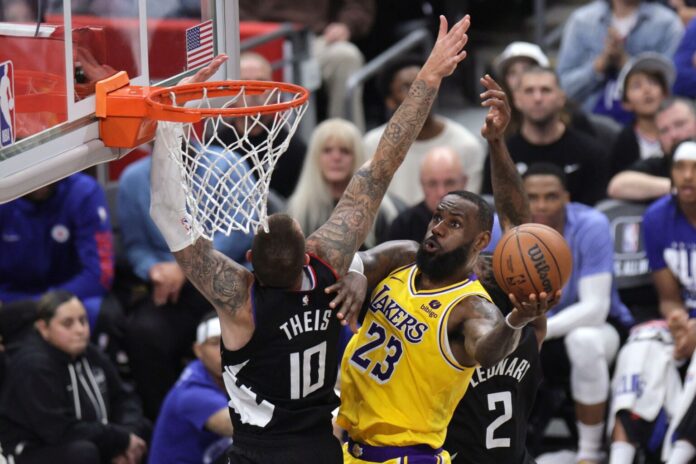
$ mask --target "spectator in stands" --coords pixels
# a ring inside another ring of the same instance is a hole
[[[562,87],[570,98],[581,104],[585,111],[609,115],[621,122],[627,122],[630,117],[620,106],[620,97],[617,93],[617,75],[629,58],[645,51],[652,51],[672,57],[683,34],[683,26],[676,13],[663,5],[642,0],[596,0],[573,11],[565,26],[558,57],[558,71]]]
[[[194,464],[219,462],[215,459],[221,459],[220,464],[227,462],[224,452],[231,443],[233,429],[227,405],[228,400],[222,376],[220,343],[221,329],[219,318],[214,312],[206,315],[198,326],[193,350],[197,359],[188,364],[176,384],[167,395],[156,423],[149,455],[149,464],[189,463]]]
[[[462,159],[468,179],[467,186],[469,191],[480,193],[485,155],[482,144],[471,132],[462,125],[450,119],[431,112],[417,138],[410,148],[405,160],[393,178],[388,191],[404,201],[410,206],[414,205],[423,200],[423,191],[416,181],[421,161],[428,151],[435,147],[448,146],[457,152]],[[406,97],[409,89],[423,63],[421,59],[407,56],[390,64],[379,77],[380,90],[384,97],[387,108],[394,112]],[[382,125],[368,132],[364,138],[366,152],[370,158],[375,152],[379,140],[386,126]]]
[[[629,60],[622,70],[619,76],[619,87],[624,108],[634,114],[634,120],[632,124],[626,125],[617,138],[612,150],[611,161],[612,166],[611,173],[613,175],[625,169],[638,160],[656,157],[662,157],[663,153],[659,141],[658,129],[655,120],[657,111],[662,101],[670,95],[670,90],[674,81],[675,71],[672,61],[654,52],[644,52]]]
[[[349,76],[363,66],[364,60],[361,52],[351,41],[366,35],[372,27],[375,13],[375,0],[240,0],[239,5],[240,20],[245,21],[295,22],[306,26],[318,36],[313,43],[312,55],[318,60],[322,80],[325,82],[328,99],[328,118],[345,117],[344,106],[346,83]],[[353,119],[357,126],[364,130],[364,111],[362,105],[362,92],[358,91],[354,95],[352,102]]]
[[[39,302],[36,329],[10,357],[7,376],[4,380],[0,397],[0,438],[6,453],[13,455],[15,464],[52,462],[78,464],[127,463],[138,464],[145,453],[151,425],[142,415],[138,399],[121,381],[115,368],[97,348],[89,344],[90,331],[85,308],[76,296],[64,289],[46,293]]]
[[[565,103],[565,95],[559,85],[557,77],[553,70],[547,68],[533,67],[524,72],[514,98],[516,106],[522,115],[522,124],[518,133],[509,138],[507,142],[512,159],[516,163],[522,175],[532,163],[547,162],[555,164],[565,171],[568,180],[567,187],[573,200],[588,205],[593,205],[605,197],[607,178],[608,155],[603,146],[589,136],[567,126],[561,119],[561,113]],[[484,192],[491,193],[491,188],[489,180],[490,164],[487,159],[485,166],[485,177]]]
[[[684,36],[677,50],[674,55],[674,63],[676,68],[677,74],[676,80],[674,84],[674,93],[692,99],[696,98],[696,16],[687,26]]]
[[[148,418],[155,419],[161,403],[170,388],[175,382],[182,368],[182,358],[189,356],[196,328],[202,316],[212,309],[209,303],[187,280],[158,229],[149,216],[151,157],[146,157],[129,165],[120,178],[117,206],[124,250],[133,272],[142,284],[149,287],[149,292],[131,307],[126,335],[131,367],[137,390],[143,400],[144,409]],[[245,252],[251,247],[252,235],[237,231],[228,236],[217,234],[213,242],[215,248],[237,262],[246,263]],[[244,175],[245,166],[241,163],[231,181],[235,181]]]
[[[541,163],[530,166],[523,176],[524,187],[529,198],[533,221],[553,228],[564,236],[572,252],[573,266],[570,278],[564,287],[560,302],[548,312],[547,334],[540,355],[546,382],[552,385],[566,386],[569,376],[571,394],[574,401],[579,435],[577,461],[585,463],[600,463],[602,456],[600,451],[604,427],[605,410],[609,392],[609,366],[618,351],[620,339],[619,333],[632,325],[633,321],[629,311],[620,301],[613,280],[613,242],[607,218],[600,212],[590,207],[570,201],[571,197],[566,187],[564,172],[556,164]]]
[[[37,15],[35,2],[26,0],[5,0],[0,3],[1,7],[0,12],[0,21],[18,23],[35,22],[37,19]]]
[[[429,223],[440,199],[449,192],[459,190],[465,190],[467,185],[467,176],[464,169],[461,156],[450,147],[443,146],[433,148],[427,152],[420,165],[420,172],[419,181],[424,194],[424,200],[417,204],[405,210],[394,219],[389,230],[387,240],[412,240],[420,243],[424,238]]]
[[[298,221],[304,233],[309,236],[328,219],[355,172],[367,159],[359,129],[351,122],[340,119],[329,119],[318,125],[313,132],[298,184],[288,203],[287,213]],[[385,240],[391,223],[406,206],[400,199],[388,193],[383,199],[373,228],[363,245],[369,248]]]
[[[685,25],[689,24],[696,16],[696,0],[667,0],[667,2],[677,13],[682,21]]]
[[[0,257],[0,334],[7,343],[13,342],[34,320],[36,315],[34,302],[48,290],[63,289],[74,293],[85,305],[94,341],[102,334],[99,347],[110,350],[116,347],[118,339],[122,334],[123,314],[120,306],[107,296],[114,276],[114,261],[112,235],[105,193],[95,179],[85,174],[77,173],[48,186],[43,187],[16,200],[0,205]]]
[[[295,189],[306,151],[306,146],[297,133],[290,140],[287,149],[279,159],[271,178],[270,188],[284,199],[288,198]],[[272,80],[272,67],[266,58],[254,52],[245,52],[240,55],[240,80],[253,80],[268,81]],[[248,143],[244,143],[244,147],[252,146],[257,147],[262,146],[268,135],[267,131],[259,124],[249,127],[248,134]],[[218,132],[218,136],[224,144],[233,143],[237,136],[234,130],[228,127],[224,127]],[[243,118],[233,118],[232,122],[241,134],[245,130]],[[251,106],[249,99],[256,98],[255,103],[261,106],[264,102],[263,97],[247,97],[247,106]],[[261,119],[265,124],[272,124],[274,115],[263,115]],[[287,132],[285,128],[281,128],[276,140],[285,140]]]
[[[696,208],[696,142],[689,140],[677,145],[671,164],[671,180],[676,191],[658,199],[646,210],[643,220],[645,246],[659,300],[660,313],[667,320],[674,344],[667,345],[676,360],[687,360],[692,356],[696,342],[696,285],[693,265],[693,253],[696,248],[696,232],[693,227]],[[693,442],[695,435],[693,407],[690,414],[685,414],[685,410],[693,400],[693,395],[676,408],[669,405],[673,381],[676,374],[674,366],[669,363],[659,364],[660,352],[655,350],[650,354],[651,363],[634,373],[636,380],[625,385],[643,385],[651,388],[653,401],[662,400],[661,396],[667,397],[666,411],[675,413],[665,442],[664,459],[670,457],[669,463],[688,464],[696,455]],[[658,430],[664,418],[648,416],[651,410],[650,405],[642,402],[640,393],[634,393],[635,388],[624,388],[616,398],[619,403],[613,410],[627,409],[634,414],[619,413],[613,432],[612,459],[616,459],[617,464],[632,463],[637,444],[652,453],[658,450],[645,438],[643,430],[647,425]],[[635,366],[619,364],[617,368],[617,375],[635,370]],[[622,350],[622,357],[624,352],[640,350],[640,346],[630,342]],[[685,378],[685,392],[693,393],[693,379]],[[676,430],[676,436],[671,435]]]
[[[532,43],[516,41],[509,44],[495,59],[493,65],[497,80],[498,80],[512,103],[514,96],[514,92],[519,84],[521,76],[526,70],[534,66],[549,67],[550,63],[547,57],[538,45]],[[592,124],[585,114],[570,100],[566,100],[562,119],[574,128],[591,135],[595,134]],[[519,131],[522,121],[522,115],[513,103],[512,108],[511,121],[507,128],[506,133],[508,137]]]
[[[625,170],[615,175],[611,180],[608,187],[608,195],[613,198],[634,201],[650,201],[669,193],[671,189],[670,170],[670,160],[672,152],[677,143],[688,138],[696,137],[696,108],[693,102],[682,98],[667,98],[660,106],[655,119],[658,130],[658,135],[664,156],[659,158],[650,158],[637,161]]]

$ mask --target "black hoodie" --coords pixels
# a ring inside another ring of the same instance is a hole
[[[56,445],[77,440],[88,440],[98,447],[102,460],[109,460],[125,451],[129,444],[129,434],[133,433],[147,440],[149,432],[149,422],[143,418],[138,398],[126,388],[110,361],[95,346],[89,345],[84,353],[75,359],[46,342],[36,331],[24,340],[22,346],[9,357],[6,374],[0,395],[0,442],[7,453],[18,455],[24,447],[40,447],[48,445]]]

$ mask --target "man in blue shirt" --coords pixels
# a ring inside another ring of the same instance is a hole
[[[622,331],[632,325],[633,319],[629,311],[621,302],[613,282],[613,243],[608,220],[603,214],[593,208],[571,201],[565,186],[565,174],[554,164],[539,163],[531,166],[523,176],[525,190],[529,198],[533,221],[552,227],[564,236],[572,252],[573,266],[571,276],[563,289],[560,303],[549,311],[546,337],[540,354],[546,382],[564,385],[570,376],[570,389],[575,405],[579,437],[577,461],[584,463],[599,463],[602,458],[601,446],[605,412],[609,391],[609,364],[617,353],[620,340],[618,329]]]
[[[687,463],[696,456],[696,424],[694,398],[696,391],[696,365],[692,356],[696,345],[696,226],[696,142],[689,140],[677,145],[671,164],[671,178],[676,194],[667,195],[654,202],[645,213],[643,221],[646,250],[658,295],[660,311],[667,321],[674,340],[674,358],[678,360],[692,360],[685,379],[682,397],[672,420],[663,452],[663,459],[669,457],[669,464]]]
[[[210,313],[202,320],[197,329],[197,337],[192,349],[198,359],[192,362],[185,368],[178,381],[165,398],[155,428],[149,456],[149,464],[206,464],[216,462],[217,458],[225,459],[224,452],[231,442],[233,429],[227,406],[227,398],[222,377],[220,342],[220,321],[215,313]]]
[[[103,303],[112,283],[114,272],[113,248],[111,227],[105,194],[100,185],[90,176],[78,173],[8,203],[0,205],[0,301],[0,325],[6,341],[18,335],[25,324],[33,322],[35,315],[32,302],[49,290],[62,289],[75,294],[85,305],[94,340],[101,333],[110,333],[120,307]]]
[[[212,308],[202,295],[187,281],[180,267],[175,261],[164,239],[150,217],[150,186],[151,158],[147,157],[129,165],[121,176],[118,195],[118,211],[123,247],[134,274],[141,285],[136,285],[132,294],[137,295],[141,287],[148,286],[149,292],[130,308],[131,314],[126,333],[131,368],[138,392],[143,400],[144,411],[149,418],[155,420],[160,405],[170,387],[174,384],[181,370],[181,359],[189,355],[198,322]],[[251,246],[252,236],[236,230],[229,236],[219,233],[214,236],[214,248],[239,263],[246,263],[245,253]],[[231,152],[224,153],[221,148],[211,146],[206,149],[209,162],[217,162],[220,170],[215,171],[222,181],[229,165],[236,164],[237,156]],[[239,164],[226,182],[236,182],[244,177],[247,167],[243,164]]]

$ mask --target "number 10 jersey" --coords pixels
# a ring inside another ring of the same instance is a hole
[[[364,322],[359,332],[350,342],[343,357],[341,369],[341,406],[338,418],[339,425],[346,429],[353,440],[375,446],[404,446],[425,444],[437,449],[443,445],[448,423],[457,404],[464,394],[475,369],[458,364],[450,349],[447,326],[452,309],[465,298],[475,295],[490,300],[489,295],[475,276],[447,287],[420,291],[416,289],[417,266],[413,264],[396,270],[380,283],[373,292]]]

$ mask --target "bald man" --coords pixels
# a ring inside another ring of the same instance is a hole
[[[297,132],[290,140],[288,148],[280,158],[271,178],[270,188],[284,199],[288,198],[294,191],[303,164],[306,151],[306,145]],[[245,52],[240,55],[240,80],[249,80],[268,81],[272,80],[272,64],[263,56],[254,52]],[[254,147],[262,145],[267,137],[267,131],[260,125],[255,125],[249,129],[248,139]],[[236,135],[232,129],[225,127],[218,134],[222,141],[227,144],[231,142]],[[257,97],[247,97],[247,106],[263,104],[263,96]],[[244,131],[244,120],[236,117],[233,122],[236,126],[238,131]],[[271,124],[274,115],[267,115],[261,119]],[[276,139],[281,140],[285,139],[284,127]]]
[[[446,194],[451,191],[466,189],[468,179],[464,169],[461,156],[449,146],[440,146],[431,149],[421,161],[419,172],[421,185],[424,195],[424,200],[401,213],[393,222],[389,230],[388,239],[393,240],[406,239],[421,242],[424,238],[427,226],[440,199]]]

